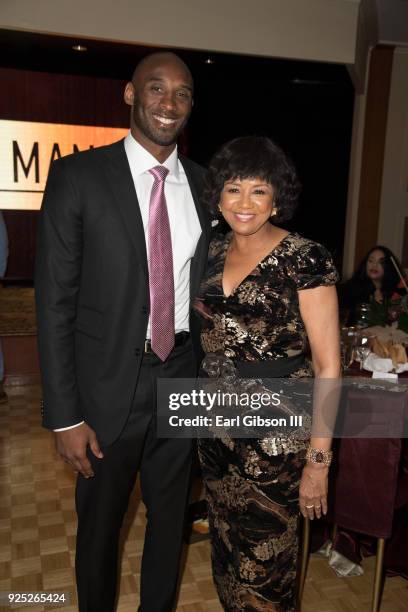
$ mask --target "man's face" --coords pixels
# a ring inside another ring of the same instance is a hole
[[[164,60],[148,63],[135,78],[133,83],[128,84],[125,93],[125,99],[128,104],[132,104],[132,132],[139,141],[165,147],[176,143],[178,136],[186,124],[192,109],[192,83],[191,76],[181,62]]]

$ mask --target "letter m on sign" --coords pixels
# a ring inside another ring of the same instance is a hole
[[[18,170],[20,165],[23,171],[26,178],[28,178],[32,166],[34,163],[35,175],[35,182],[38,183],[40,182],[39,169],[39,147],[38,142],[34,142],[31,153],[28,163],[25,163],[17,141],[13,140],[13,158],[14,180],[15,183],[18,183]]]

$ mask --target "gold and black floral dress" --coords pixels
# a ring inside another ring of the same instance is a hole
[[[257,439],[234,439],[224,436],[199,440],[199,454],[208,503],[212,550],[213,575],[221,602],[227,611],[266,611],[289,612],[295,610],[298,539],[298,488],[304,461],[306,441],[298,439],[271,438]],[[218,235],[211,241],[207,271],[194,306],[202,322],[201,343],[207,356],[231,361],[235,364],[262,363],[264,370],[270,366],[270,377],[303,377],[312,375],[310,367],[303,359],[307,340],[299,309],[298,290],[337,283],[338,276],[330,255],[324,247],[295,233],[288,234],[254,269],[227,298],[223,293],[222,278],[226,254],[232,233],[226,236]]]

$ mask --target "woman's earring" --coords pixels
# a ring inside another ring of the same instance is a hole
[[[270,216],[272,217],[276,215],[277,213],[277,209],[275,206],[272,210],[271,214]]]
[[[222,213],[222,209],[220,204],[218,204],[218,209],[220,213]]]

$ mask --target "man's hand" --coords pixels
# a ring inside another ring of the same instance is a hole
[[[85,423],[68,430],[58,432],[54,432],[57,451],[64,461],[72,466],[74,470],[80,472],[86,479],[95,476],[86,454],[86,450],[88,445],[95,456],[100,459],[104,457],[100,449],[95,432]]]

